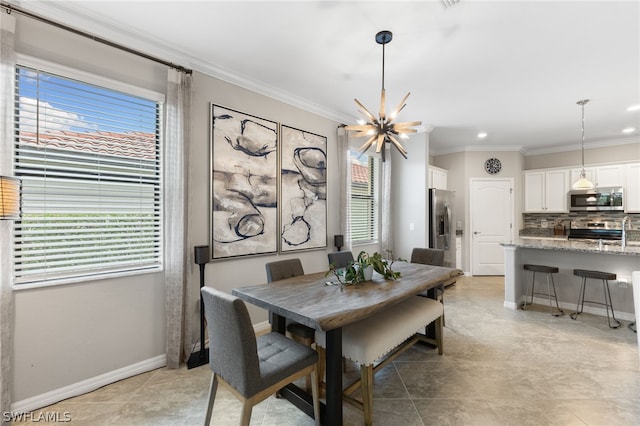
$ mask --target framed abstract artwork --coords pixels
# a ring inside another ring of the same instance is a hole
[[[327,138],[319,135],[282,125],[281,132],[280,158],[281,162],[280,211],[280,227],[279,240],[281,252],[310,249],[322,248],[327,246],[326,228],[327,224],[326,198],[327,190],[326,170],[327,160]]]
[[[278,159],[277,151],[278,139],[278,123],[217,105],[211,104],[210,112],[211,136],[211,190],[210,207],[212,260],[243,256],[273,253],[278,251],[278,222],[277,205]]]

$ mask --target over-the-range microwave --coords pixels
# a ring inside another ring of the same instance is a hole
[[[568,205],[570,211],[624,211],[624,191],[622,187],[602,187],[598,188],[581,190],[571,190],[568,194]]]

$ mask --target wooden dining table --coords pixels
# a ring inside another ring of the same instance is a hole
[[[453,268],[409,263],[402,261],[393,263],[392,268],[402,275],[396,280],[386,280],[382,275],[375,273],[372,280],[352,285],[341,285],[333,275],[327,275],[323,272],[303,275],[264,284],[233,289],[232,294],[252,304],[268,310],[273,313],[272,330],[282,333],[286,332],[286,319],[326,332],[326,403],[321,406],[321,424],[336,426],[342,425],[343,410],[342,405],[342,327],[376,314],[388,307],[425,292],[431,297],[436,298],[435,291],[454,280],[463,272]],[[282,390],[281,394],[309,415],[313,417],[313,409],[310,395],[294,384]]]

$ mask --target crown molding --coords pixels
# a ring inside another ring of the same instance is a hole
[[[632,136],[619,138],[598,140],[589,142],[585,142],[584,149],[591,149],[614,146],[632,144],[640,144],[640,136],[636,135]],[[524,156],[541,155],[562,152],[581,150],[582,145],[579,143],[568,145],[557,145],[550,147],[535,149],[525,150]]]

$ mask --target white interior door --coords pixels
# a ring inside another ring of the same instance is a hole
[[[501,243],[513,240],[514,203],[513,198],[513,179],[486,178],[488,179],[471,179],[470,186],[471,263],[472,267],[471,275],[504,275],[504,252]]]

